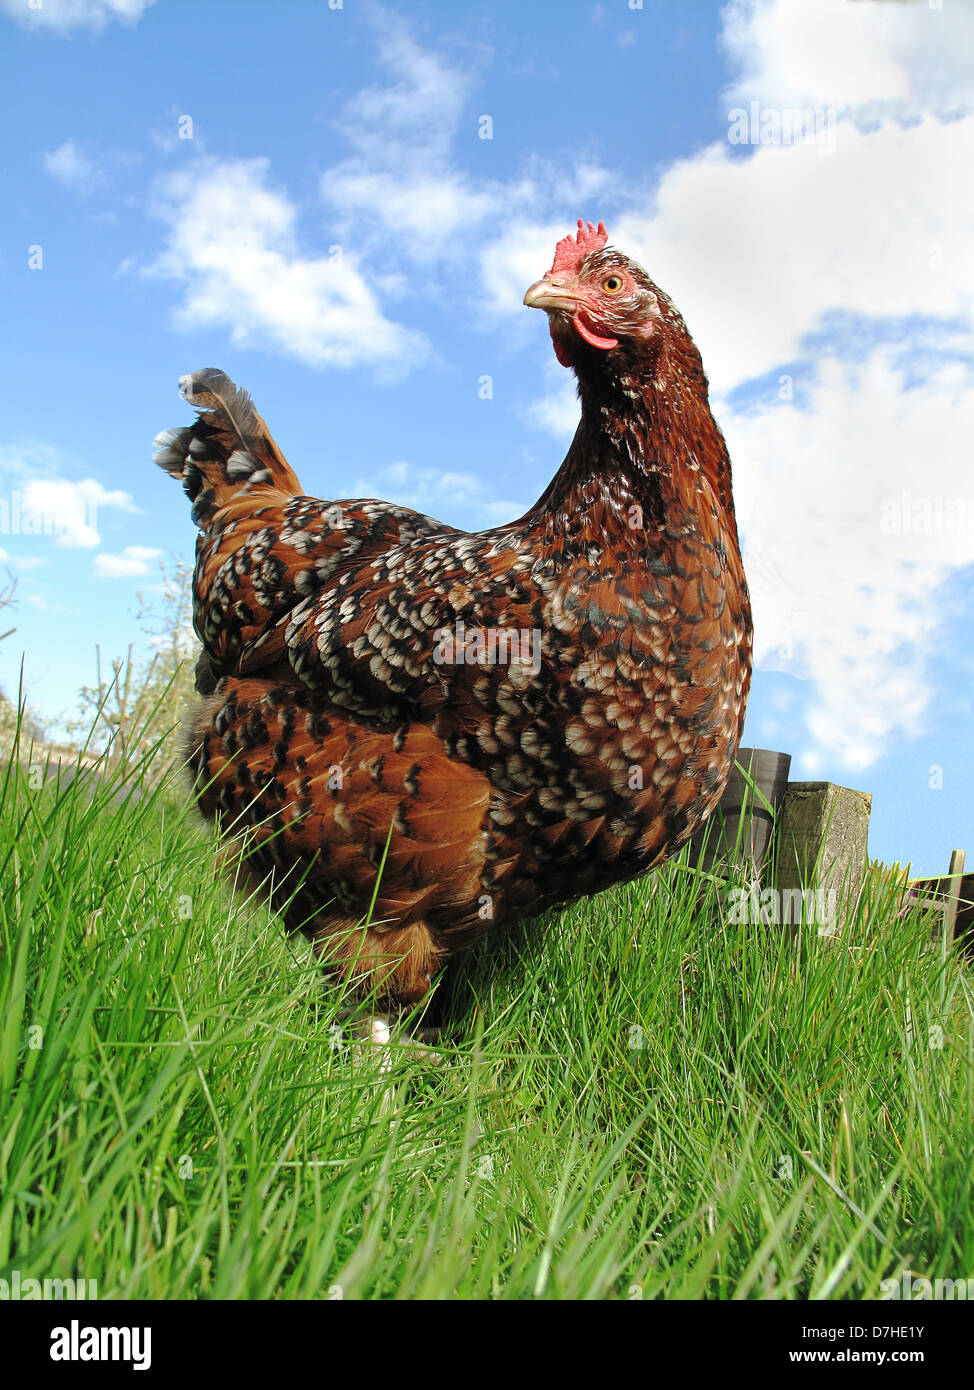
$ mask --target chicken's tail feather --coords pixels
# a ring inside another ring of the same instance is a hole
[[[271,488],[290,496],[302,494],[300,483],[273,439],[249,395],[219,369],[205,368],[179,378],[180,395],[201,412],[195,425],[162,431],[154,440],[154,461],[182,483],[193,504],[193,520],[203,529],[212,513],[243,491],[251,492]]]

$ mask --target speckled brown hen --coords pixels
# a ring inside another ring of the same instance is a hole
[[[525,294],[525,304],[547,311],[556,354],[577,376],[583,415],[566,459],[538,502],[518,521],[470,535],[381,500],[322,501],[307,497],[245,394],[212,368],[181,379],[182,395],[202,411],[195,425],[158,436],[156,462],[184,482],[199,532],[194,590],[196,627],[205,648],[198,681],[206,696],[193,726],[198,797],[203,812],[252,844],[251,870],[272,880],[272,898],[346,979],[400,1006],[422,999],[435,972],[454,952],[495,927],[646,873],[684,844],[719,800],[739,738],[750,678],[751,618],[736,529],[727,449],[710,411],[701,359],[677,310],[637,264],[606,244],[605,229],[579,223],[578,236],[560,241],[551,270]]]

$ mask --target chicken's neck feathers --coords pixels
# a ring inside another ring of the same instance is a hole
[[[697,356],[688,363],[688,372],[661,359],[653,375],[580,376],[581,420],[562,466],[529,515],[574,518],[586,514],[592,526],[630,537],[636,546],[644,533],[687,528],[687,517],[703,507],[719,509],[735,532],[729,459],[723,436],[710,410],[706,382]]]

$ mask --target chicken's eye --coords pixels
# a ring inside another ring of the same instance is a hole
[[[618,293],[623,287],[623,279],[618,275],[614,274],[607,277],[603,282],[602,288],[609,293]]]

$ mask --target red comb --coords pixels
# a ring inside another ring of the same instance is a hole
[[[596,227],[579,219],[577,235],[574,239],[569,235],[557,242],[553,263],[549,272],[564,271],[575,271],[586,256],[603,248],[608,240],[608,235],[604,224],[600,221]]]

